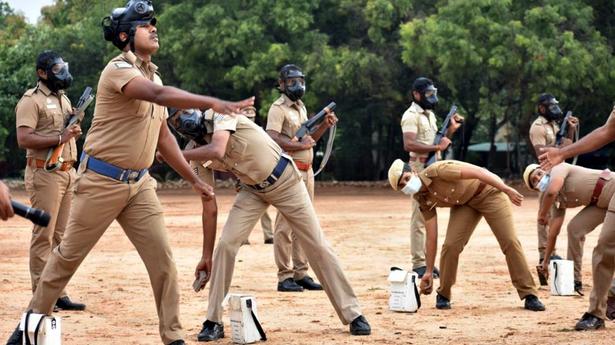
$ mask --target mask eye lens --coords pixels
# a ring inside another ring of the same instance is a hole
[[[66,63],[62,63],[54,64],[51,69],[52,73],[57,74],[61,73],[62,70],[65,66],[68,70],[68,63],[64,62]]]
[[[432,86],[428,88],[427,88],[424,93],[425,97],[428,98],[433,96],[437,96],[437,88],[436,88]]]

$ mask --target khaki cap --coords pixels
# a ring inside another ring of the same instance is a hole
[[[531,186],[530,180],[530,176],[535,170],[540,168],[541,167],[537,164],[531,164],[526,167],[526,168],[523,175],[523,179],[527,188],[534,190],[535,188]]]
[[[405,163],[400,159],[396,159],[391,165],[388,171],[388,179],[390,184],[393,189],[397,191],[400,178],[401,178],[404,171],[404,169]]]

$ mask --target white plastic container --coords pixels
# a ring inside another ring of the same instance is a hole
[[[569,260],[551,260],[549,264],[549,282],[551,293],[552,295],[561,296],[565,296],[576,295],[574,287],[574,268],[573,261]]]
[[[389,274],[388,279],[390,286],[389,308],[393,311],[406,312],[417,312],[420,307],[420,296],[418,290],[419,279],[417,273],[413,272],[408,272],[397,269],[392,269]]]
[[[256,342],[267,339],[258,319],[255,299],[253,295],[237,294],[230,294],[228,298],[230,309],[230,316],[232,336],[233,343],[242,344],[248,344]]]
[[[28,316],[28,335],[24,332],[22,345],[26,345],[26,337],[29,337],[30,344],[35,345],[61,345],[61,318],[56,316],[49,316],[42,314],[30,313]],[[23,313],[20,325],[20,330],[24,331],[27,313]],[[38,334],[35,340],[35,333]]]

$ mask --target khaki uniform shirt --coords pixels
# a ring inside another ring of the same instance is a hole
[[[211,165],[211,169],[218,170],[225,170],[233,173],[244,184],[252,185],[260,183],[270,176],[279,160],[282,150],[263,129],[245,116],[232,116],[215,113],[213,117],[214,129],[214,133],[218,131],[227,131],[231,132],[224,157],[220,160],[214,160]]]
[[[558,199],[561,209],[568,208],[572,208],[580,206],[585,206],[590,204],[593,192],[602,170],[590,169],[565,163],[562,163],[552,169],[551,176],[565,176],[564,183],[558,195]],[[615,173],[611,173],[610,180],[605,183],[596,206],[600,208],[607,208],[612,197],[615,191]]]
[[[296,102],[291,101],[286,95],[282,94],[272,105],[268,114],[266,130],[272,130],[277,132],[290,139],[292,139],[300,128],[301,124],[308,120],[306,108],[301,99]],[[289,155],[295,160],[305,163],[311,164],[313,161],[313,150],[311,149],[289,152]]]
[[[415,193],[414,198],[418,201],[421,212],[426,220],[431,218],[436,215],[434,207],[451,207],[459,205],[463,205],[470,201],[476,192],[480,184],[479,179],[461,179],[461,167],[471,165],[464,162],[449,160],[434,163],[417,174],[426,190]],[[486,189],[491,186],[486,186]]]
[[[530,139],[531,143],[534,147],[538,145],[547,146],[555,146],[556,140],[556,135],[559,130],[559,125],[554,121],[548,121],[544,116],[539,116],[532,124],[530,128]]]
[[[432,145],[438,130],[435,114],[431,111],[425,110],[417,104],[414,101],[409,108],[404,113],[402,117],[401,124],[402,132],[404,133],[411,132],[416,133],[416,141],[423,144]],[[422,154],[418,154],[410,151],[410,157],[427,157],[428,153]]]
[[[139,77],[146,78],[161,86],[162,82],[157,72],[157,67],[152,63],[145,62],[129,51],[121,54],[110,61],[103,71],[99,80],[96,98],[96,105],[93,120],[84,145],[85,152],[89,155],[122,168],[135,170],[147,168],[152,164],[156,150],[161,124],[168,117],[166,107],[149,102],[130,98],[123,94],[123,87],[134,78]]]
[[[63,132],[65,122],[72,112],[72,107],[69,99],[61,89],[58,93],[53,93],[45,84],[39,81],[35,88],[27,90],[16,106],[16,127],[28,127],[34,129],[35,133],[44,136],[55,137],[59,142],[59,135]],[[62,154],[62,158],[67,162],[77,160],[77,150],[75,139],[71,138],[65,145]],[[47,158],[49,148],[44,149],[27,149],[27,157],[43,160]]]

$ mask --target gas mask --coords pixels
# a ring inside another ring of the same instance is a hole
[[[299,67],[295,65],[290,64],[282,67],[279,74],[279,78],[282,83],[283,87],[284,86],[281,90],[284,94],[288,96],[291,101],[295,102],[301,99],[304,95],[306,90],[305,81],[305,77]]]
[[[400,191],[406,195],[411,196],[418,192],[421,189],[422,183],[420,179],[417,175],[413,175],[406,184]]]
[[[538,183],[536,187],[541,192],[545,192],[550,182],[550,175],[546,174],[544,174]]]
[[[539,105],[543,106],[544,112],[540,114],[545,117],[549,121],[558,121],[562,120],[563,113],[558,104],[559,104],[558,100],[551,94],[546,93],[540,95],[539,100]]]
[[[172,128],[183,137],[189,140],[192,140],[202,145],[206,144],[205,139],[205,135],[213,133],[213,117],[208,120],[201,111],[197,109],[174,109],[169,109],[170,116],[167,121],[170,127]]]
[[[156,25],[157,20],[154,16],[154,8],[151,0],[129,0],[125,6],[121,8],[117,8],[113,10],[110,16],[103,18],[102,25],[105,40],[110,41],[122,51],[126,45],[130,44],[131,50],[134,50],[134,36],[137,26],[142,25]],[[118,35],[122,32],[126,32],[130,38],[125,41],[121,41]]]
[[[433,85],[429,85],[422,91],[421,92],[421,99],[418,103],[423,109],[430,110],[434,109],[438,102],[437,91],[437,87],[436,89]]]
[[[55,58],[49,65],[46,69],[47,76],[47,80],[42,80],[52,92],[57,92],[60,90],[64,90],[70,87],[73,80],[72,76],[69,71],[68,63],[63,61],[61,58]]]

